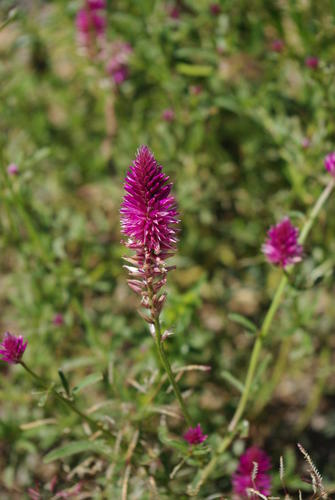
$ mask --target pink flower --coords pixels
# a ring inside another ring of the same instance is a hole
[[[266,496],[270,495],[271,489],[271,479],[268,472],[271,468],[270,459],[264,451],[256,447],[252,447],[247,449],[245,453],[240,458],[239,466],[234,474],[232,479],[233,485],[233,490],[239,499],[257,499],[256,495],[250,496],[249,489],[251,488]]]
[[[283,51],[284,47],[284,43],[283,40],[279,39],[277,39],[272,41],[271,46],[272,51],[277,52],[279,53]]]
[[[126,246],[136,251],[136,255],[126,259],[132,266],[125,266],[131,277],[128,281],[129,286],[137,293],[142,296],[142,305],[150,311],[150,316],[145,315],[144,319],[151,324],[158,318],[166,298],[166,294],[159,295],[160,290],[165,284],[167,280],[167,273],[174,268],[166,266],[166,260],[175,253],[177,241],[175,225],[179,222],[175,199],[171,194],[172,184],[168,182],[170,178],[162,172],[162,167],[157,162],[152,152],[145,146],[140,146],[135,159],[126,176],[124,187],[126,192],[121,207],[121,225],[122,231],[128,238]]]
[[[169,122],[173,121],[175,118],[175,114],[173,109],[169,108],[168,108],[164,110],[162,114],[162,118],[166,121]]]
[[[324,162],[325,167],[328,172],[334,177],[335,177],[335,152],[331,152],[325,157]]]
[[[190,94],[195,96],[198,95],[202,93],[203,89],[201,85],[191,85],[189,89],[190,93]]]
[[[200,424],[196,424],[198,425],[194,428],[189,428],[188,431],[184,434],[183,438],[191,445],[201,444],[203,442],[207,439],[208,435],[205,435],[202,430]]]
[[[6,331],[3,341],[0,345],[0,355],[2,356],[0,359],[10,364],[16,364],[20,362],[23,355],[27,346],[27,342],[24,342],[23,336],[16,336]]]
[[[310,68],[313,69],[317,69],[319,65],[319,59],[315,56],[308,56],[305,60],[305,65]]]
[[[303,139],[301,143],[302,147],[305,149],[309,148],[311,144],[311,140],[307,137],[303,138]]]
[[[293,226],[289,218],[286,217],[276,225],[271,227],[268,233],[268,237],[265,243],[262,247],[262,250],[269,262],[284,268],[289,265],[296,263],[302,260],[303,247],[298,242],[299,230]]]
[[[180,10],[177,5],[174,5],[170,7],[169,12],[170,18],[175,19],[173,20],[178,20],[180,17]]]
[[[106,1],[104,0],[87,0],[87,3],[90,10],[94,10],[105,9],[106,7]]]
[[[129,72],[128,66],[129,58],[133,50],[130,44],[119,41],[115,41],[111,46],[112,56],[107,66],[107,71],[114,81],[116,85],[120,85],[128,78]]]
[[[64,323],[64,318],[62,314],[60,313],[56,313],[53,318],[53,325],[58,326],[62,326]]]
[[[221,6],[217,3],[212,3],[210,6],[210,11],[213,16],[219,15],[221,11]]]
[[[8,175],[13,176],[20,174],[19,173],[19,169],[17,165],[12,163],[7,167],[7,171]]]

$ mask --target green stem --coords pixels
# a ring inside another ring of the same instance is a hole
[[[240,398],[238,405],[228,428],[229,435],[223,440],[216,453],[206,467],[195,480],[194,485],[190,490],[192,495],[197,494],[201,487],[215,467],[220,455],[229,447],[233,439],[239,423],[244,413],[245,408],[249,398],[250,392],[258,362],[263,342],[268,333],[274,316],[279,306],[288,281],[288,276],[284,275],[281,279],[272,301],[263,322],[256,339],[251,356],[243,392]],[[329,182],[317,200],[302,229],[299,240],[300,245],[304,243],[310,231],[317,216],[333,190],[335,183],[335,179],[331,178]]]
[[[229,426],[228,429],[231,433],[234,430],[244,412],[248,399],[254,376],[258,363],[259,356],[263,343],[264,339],[267,335],[274,316],[280,304],[288,279],[285,274],[281,279],[269,309],[265,317],[261,328],[258,335],[251,355],[250,362],[244,386],[244,390],[242,394],[237,408]]]
[[[20,363],[23,367],[36,381],[38,385],[47,390],[50,390],[55,397],[62,402],[82,419],[92,426],[96,431],[100,431],[108,437],[114,439],[114,436],[108,431],[103,428],[101,423],[95,421],[76,407],[74,403],[64,397],[57,391],[53,387],[50,389],[49,384],[45,381],[25,364],[22,360]]]
[[[174,377],[170,364],[165,352],[163,344],[161,338],[161,331],[159,321],[157,318],[154,324],[155,330],[155,342],[158,354],[160,361],[166,372],[175,394],[185,419],[185,420],[190,427],[192,426],[192,421],[187,409],[184,401]]]

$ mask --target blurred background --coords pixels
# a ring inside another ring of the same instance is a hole
[[[164,405],[178,412],[172,393],[160,392],[153,401],[155,411],[143,420],[140,416],[157,367],[147,324],[137,315],[138,297],[128,288],[122,258],[126,251],[120,243],[119,208],[123,191],[123,180],[140,144],[147,144],[172,180],[181,215],[179,251],[174,260],[178,270],[169,274],[168,299],[162,318],[164,326],[176,333],[168,342],[168,356],[175,367],[198,364],[211,366],[211,371],[190,370],[179,380],[195,422],[200,422],[212,445],[223,434],[238,401],[240,383],[244,380],[254,336],[250,322],[259,326],[282,273],[265,262],[260,250],[269,226],[288,214],[299,228],[328,179],[322,163],[325,155],[334,149],[335,73],[335,7],[333,1],[291,0],[233,0],[211,1],[108,0],[103,7],[79,1],[0,1],[0,277],[1,330],[24,334],[29,344],[24,358],[36,371],[57,382],[60,367],[73,387],[85,376],[99,372],[104,378],[82,391],[78,403],[82,408],[105,412],[127,441],[139,429],[140,439],[129,482],[129,499],[157,498],[186,498],[186,487],[194,475],[194,466],[185,464],[180,474],[168,480],[179,452],[156,434]],[[307,475],[295,443],[303,442],[330,488],[335,488],[335,432],[334,309],[335,202],[334,197],[323,211],[305,247],[305,259],[297,270],[267,339],[247,413],[250,423],[249,438],[237,440],[206,487],[202,499],[218,491],[230,492],[230,477],[247,442],[259,445],[272,457],[274,491],[280,491],[279,456],[284,456],[287,488],[291,491],[311,489],[301,478]],[[77,420],[45,393],[39,393],[20,368],[0,364],[0,498],[52,498],[56,491],[81,483],[81,498],[119,498],[126,459],[122,453],[112,464],[105,457],[77,454],[60,461],[45,461],[47,452],[84,434]],[[180,437],[183,429],[179,419],[167,417],[169,436]]]

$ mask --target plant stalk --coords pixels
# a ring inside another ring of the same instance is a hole
[[[229,434],[225,437],[215,454],[202,472],[195,478],[194,486],[189,489],[191,495],[196,495],[215,467],[220,456],[230,445],[234,437],[240,421],[244,413],[249,397],[262,346],[265,339],[269,331],[274,316],[277,311],[279,306],[288,281],[288,276],[284,275],[281,279],[267,313],[265,317],[256,339],[251,356],[243,392],[240,398],[238,405],[231,421],[228,427]],[[312,227],[314,222],[320,211],[329,197],[335,185],[335,179],[332,177],[319,197],[309,215],[302,229],[299,239],[300,244],[304,243]]]

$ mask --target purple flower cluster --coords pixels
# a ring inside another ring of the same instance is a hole
[[[84,7],[79,10],[76,17],[76,24],[79,43],[90,51],[94,50],[94,47],[99,39],[100,39],[104,36],[106,28],[106,20],[101,11],[107,6],[105,0],[87,0]]]
[[[130,44],[119,41],[115,41],[111,46],[111,51],[112,55],[107,66],[107,73],[111,76],[113,80],[116,85],[121,85],[128,77],[129,71],[128,66],[129,58],[132,52],[132,48]]]
[[[167,273],[174,267],[166,267],[166,259],[172,256],[176,249],[177,240],[175,227],[179,222],[175,199],[171,194],[172,183],[168,183],[169,177],[162,172],[162,167],[157,162],[153,154],[147,146],[140,146],[135,159],[126,176],[124,187],[126,192],[121,207],[121,225],[122,231],[128,238],[126,246],[136,251],[136,255],[126,259],[133,266],[125,266],[129,272],[131,277],[128,281],[129,285],[134,291],[142,296],[142,305],[150,310],[151,316],[145,316],[146,320],[152,324],[157,316],[158,318],[167,294],[159,295],[159,291],[166,282]]]
[[[196,427],[192,428],[192,427],[188,429],[188,430],[183,436],[186,441],[191,445],[201,444],[203,442],[207,439],[208,435],[205,435],[203,432],[200,424],[197,424]]]
[[[6,331],[3,341],[0,345],[0,350],[1,360],[6,362],[10,364],[16,364],[20,362],[23,355],[27,346],[27,342],[24,342],[23,336],[16,336]]]
[[[246,451],[240,458],[239,466],[233,476],[233,491],[239,499],[245,499],[256,498],[256,495],[251,496],[249,491],[250,487],[263,495],[268,496],[271,490],[271,479],[268,472],[271,468],[270,460],[266,453],[262,450],[256,447],[249,447]]]
[[[288,217],[286,217],[276,225],[271,227],[268,233],[268,237],[265,243],[262,247],[262,250],[269,262],[279,266],[285,269],[288,265],[297,263],[302,260],[303,247],[298,242],[299,230],[293,225]]]
[[[274,39],[271,44],[271,48],[273,52],[281,53],[284,49],[285,45],[283,41],[284,40],[278,39]]]
[[[15,176],[19,174],[19,169],[17,165],[13,163],[7,166],[7,172],[9,176]]]
[[[335,152],[331,152],[325,157],[324,162],[325,167],[328,172],[334,177],[335,177]]]
[[[315,69],[317,69],[319,65],[319,61],[318,57],[314,56],[307,56],[305,60],[305,65],[311,69],[317,70]]]

